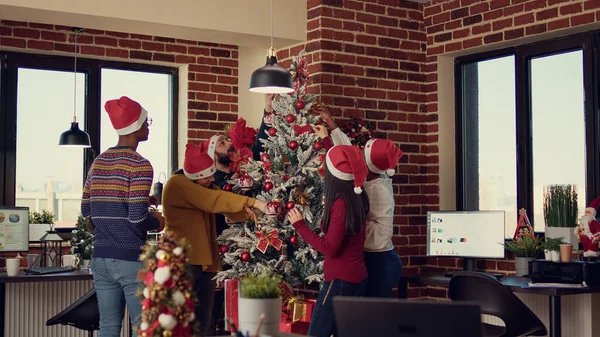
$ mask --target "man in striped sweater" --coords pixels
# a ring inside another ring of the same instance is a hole
[[[138,259],[146,240],[147,231],[164,229],[164,219],[160,214],[148,212],[148,201],[153,178],[153,168],[149,161],[135,151],[139,143],[148,139],[150,120],[145,109],[138,103],[126,97],[105,102],[105,108],[119,137],[117,145],[100,154],[95,160],[88,174],[83,191],[81,210],[83,216],[89,219],[90,226],[95,235],[94,251],[91,266],[97,295],[100,314],[100,326],[99,337],[119,337],[126,303],[132,323],[138,324],[141,314],[141,302],[135,295],[139,285],[137,274],[144,266]]]

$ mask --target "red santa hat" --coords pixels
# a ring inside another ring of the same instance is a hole
[[[591,215],[595,217],[596,215],[596,211],[600,205],[600,197],[598,197],[594,199],[585,210],[585,215]]]
[[[378,174],[386,174],[391,177],[395,174],[395,168],[399,160],[403,154],[401,150],[392,141],[385,139],[379,139],[371,138],[366,144],[364,149],[366,165],[371,172]]]
[[[339,179],[346,181],[354,181],[355,186],[354,191],[357,195],[362,193],[362,186],[365,181],[368,171],[361,151],[358,147],[346,145],[338,145],[333,147],[327,152],[326,159],[327,167],[332,175]]]
[[[185,157],[183,167],[184,174],[188,179],[193,180],[210,177],[216,172],[213,157],[208,154],[204,144],[198,145],[187,143],[186,148]]]
[[[105,103],[105,109],[109,116],[110,120],[118,135],[127,135],[139,130],[147,118],[148,114],[146,110],[137,102],[125,96],[118,99],[110,100]]]
[[[223,135],[215,135],[203,142],[202,145],[206,150],[206,151],[211,158],[214,158],[217,144],[220,139],[225,138]]]

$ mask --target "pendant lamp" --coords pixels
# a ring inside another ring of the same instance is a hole
[[[64,147],[82,147],[87,148],[91,147],[91,143],[89,135],[84,131],[80,129],[76,118],[77,102],[77,66],[78,44],[78,37],[83,29],[79,28],[71,28],[75,33],[75,47],[74,70],[74,98],[73,117],[73,121],[70,129],[62,133],[59,140],[59,146]]]
[[[294,89],[292,77],[289,71],[281,67],[277,64],[276,51],[273,46],[274,42],[273,21],[273,0],[271,0],[271,46],[268,51],[266,65],[254,71],[251,76],[250,85],[249,89],[251,92],[262,93],[275,93],[280,94],[293,92]]]

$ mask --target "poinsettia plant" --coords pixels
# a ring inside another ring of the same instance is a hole
[[[239,118],[229,129],[227,133],[234,148],[239,149],[254,145],[257,134],[257,129],[250,127],[246,126],[247,123],[245,119]]]
[[[252,159],[253,155],[252,151],[246,147],[238,148],[237,147],[236,151],[230,154],[230,159],[231,161],[229,165],[231,170],[231,172],[239,174],[242,173],[242,167],[247,164]]]

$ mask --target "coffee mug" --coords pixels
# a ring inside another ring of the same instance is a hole
[[[66,267],[76,267],[79,265],[80,261],[80,259],[75,255],[63,255],[62,258],[62,265]]]
[[[18,258],[7,258],[6,261],[6,267],[7,275],[10,276],[15,276],[19,273],[20,267],[20,259]]]

